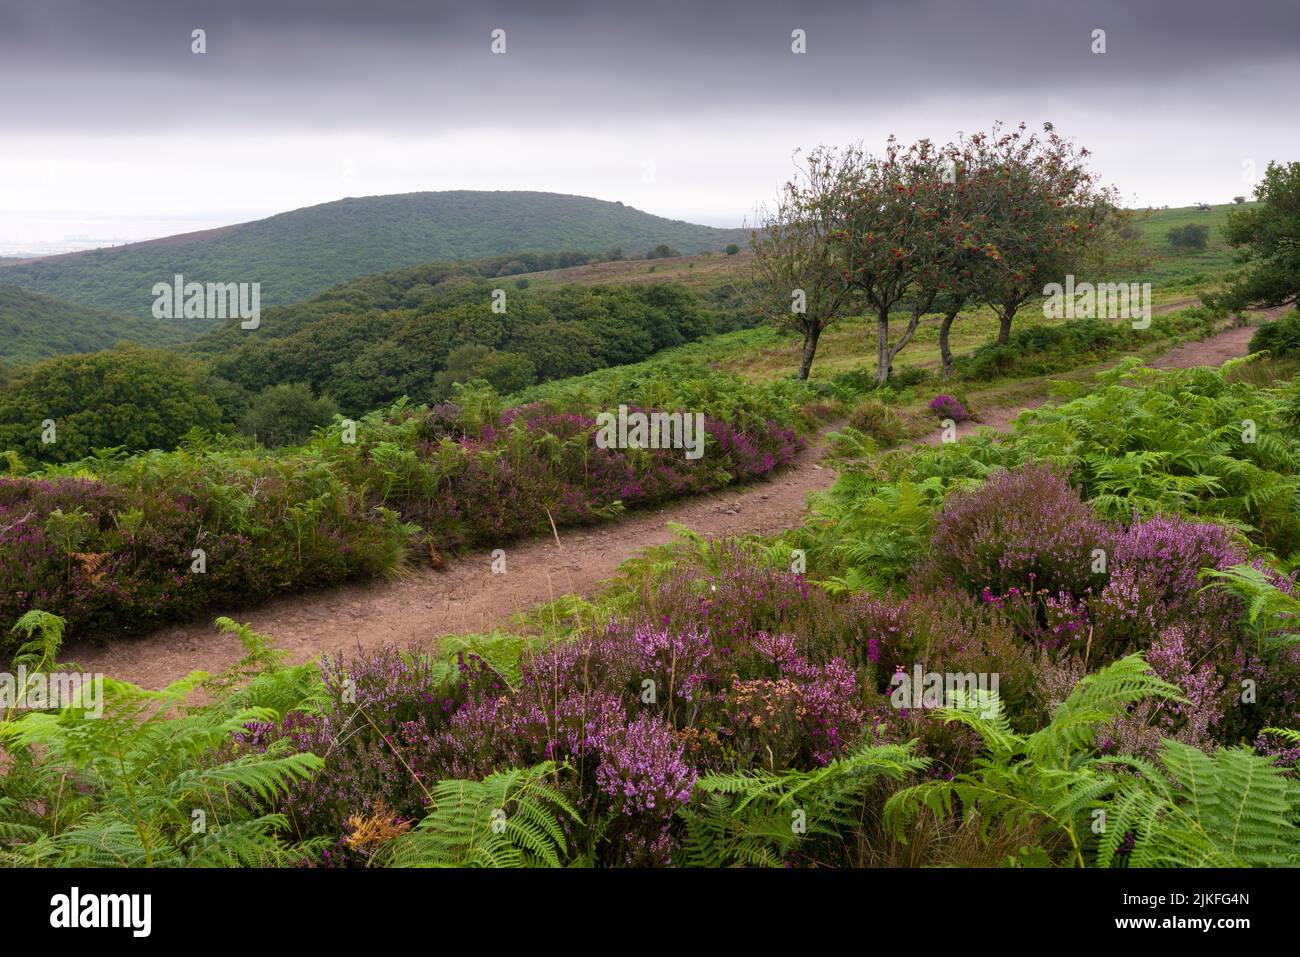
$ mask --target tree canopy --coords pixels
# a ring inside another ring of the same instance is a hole
[[[37,364],[26,370],[0,394],[0,448],[18,451],[25,459],[61,462],[76,461],[101,448],[122,447],[129,451],[172,448],[192,428],[217,429],[223,420],[221,410],[210,391],[203,367],[166,352],[127,345],[95,353],[60,356]]]
[[[1300,161],[1285,164],[1271,163],[1253,192],[1258,205],[1229,211],[1225,232],[1227,242],[1238,250],[1245,269],[1224,292],[1207,298],[1207,303],[1219,309],[1235,310],[1251,306],[1283,306],[1300,302]]]

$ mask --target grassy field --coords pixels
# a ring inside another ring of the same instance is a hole
[[[526,279],[533,286],[551,286],[575,283],[616,285],[667,282],[681,283],[699,289],[710,290],[738,284],[748,277],[752,252],[744,247],[736,255],[719,252],[706,252],[694,255],[651,260],[637,259],[597,263],[581,266],[526,274],[511,278]]]
[[[1131,280],[1148,281],[1165,293],[1185,293],[1213,282],[1232,266],[1232,255],[1223,238],[1227,212],[1235,204],[1221,204],[1203,212],[1193,207],[1135,211],[1135,225],[1140,230],[1144,254],[1148,261]],[[631,260],[601,263],[523,275],[531,285],[560,285],[569,283],[618,284],[670,281],[707,289],[739,284],[747,277],[753,253],[743,247],[737,255],[714,252],[657,260]],[[1168,230],[1188,224],[1203,224],[1211,227],[1205,251],[1187,252],[1174,249],[1168,241]]]
[[[1211,284],[1233,265],[1232,252],[1224,241],[1224,229],[1228,210],[1235,208],[1234,204],[1222,204],[1205,211],[1190,207],[1138,212],[1136,224],[1141,231],[1149,262],[1136,279],[1167,289],[1194,289]],[[1172,247],[1168,239],[1169,229],[1191,224],[1201,224],[1209,227],[1206,250],[1193,252],[1181,251]]]

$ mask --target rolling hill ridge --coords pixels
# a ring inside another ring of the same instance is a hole
[[[517,191],[443,191],[351,198],[282,213],[262,220],[153,241],[0,265],[0,280],[85,305],[142,317],[151,316],[151,286],[178,273],[198,282],[260,282],[262,305],[291,303],[359,277],[429,262],[479,259],[512,253],[578,250],[594,253],[617,248],[634,257],[662,243],[687,254],[745,241],[746,230],[708,227],[654,216],[616,202],[552,193]]]

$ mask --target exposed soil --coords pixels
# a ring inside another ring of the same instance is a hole
[[[1012,423],[1021,412],[1030,409],[1036,408],[1044,403],[1047,399],[1039,397],[1026,400],[1020,404],[978,410],[978,419],[971,419],[954,425],[957,441],[983,428],[990,428],[1000,432],[1010,431]],[[932,446],[940,444],[943,439],[943,429],[937,426],[932,432],[916,440],[918,444],[923,444]]]
[[[196,669],[217,673],[238,661],[243,651],[237,639],[217,632],[210,621],[225,614],[269,636],[296,661],[307,661],[324,654],[395,644],[402,647],[428,647],[439,635],[488,631],[506,625],[514,614],[569,592],[590,597],[621,563],[646,548],[672,540],[668,522],[680,523],[710,538],[749,534],[774,534],[801,522],[808,493],[828,489],[837,477],[832,469],[818,464],[825,446],[819,438],[789,466],[766,481],[634,511],[616,521],[595,526],[562,530],[558,536],[521,541],[505,548],[506,572],[493,575],[491,550],[474,551],[449,561],[442,572],[423,566],[398,580],[369,582],[279,597],[255,608],[213,608],[202,622],[163,627],[144,637],[69,645],[62,657],[91,671],[104,673],[150,688],[158,688]],[[1231,328],[1209,339],[1180,346],[1150,363],[1163,369],[1217,364],[1245,353],[1254,328]],[[960,424],[959,437],[985,426],[1005,432],[1022,409],[1041,404],[1041,398],[1022,405],[982,410],[980,421]],[[936,445],[942,434],[937,430],[918,441]],[[1286,310],[1270,310],[1271,319]]]
[[[1218,366],[1230,359],[1247,355],[1249,342],[1257,329],[1252,326],[1229,328],[1210,338],[1186,343],[1173,349],[1148,363],[1153,367],[1163,369],[1188,368],[1205,365]]]
[[[618,520],[594,526],[560,529],[558,546],[553,536],[526,540],[505,547],[506,573],[493,575],[491,549],[471,552],[449,560],[442,572],[423,566],[395,581],[380,580],[278,597],[256,608],[213,608],[202,622],[163,627],[146,636],[113,640],[102,644],[74,643],[60,656],[92,672],[100,672],[154,689],[199,668],[215,674],[239,661],[243,648],[235,637],[218,633],[210,622],[223,614],[268,635],[297,662],[324,654],[394,644],[404,647],[426,647],[439,635],[488,631],[505,624],[516,613],[569,592],[590,597],[621,563],[643,549],[670,541],[674,536],[667,522],[679,522],[708,537],[776,533],[801,522],[808,492],[829,489],[837,473],[818,464],[824,443],[814,441],[787,467],[766,480],[712,494],[692,497],[633,511]]]

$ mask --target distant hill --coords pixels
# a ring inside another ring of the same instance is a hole
[[[111,347],[119,341],[128,340],[156,345],[180,344],[196,336],[202,329],[192,321],[167,321],[126,316],[61,300],[7,283],[0,283],[0,358],[17,363],[25,363],[60,354],[97,351]]]
[[[9,282],[82,304],[142,317],[150,316],[153,283],[169,281],[178,272],[197,282],[260,282],[262,306],[297,302],[325,289],[359,277],[423,263],[495,257],[513,253],[565,250],[604,251],[620,247],[627,256],[639,256],[662,243],[685,255],[745,241],[744,229],[720,229],[657,217],[619,203],[563,194],[516,191],[449,191],[352,198],[291,211],[262,220],[145,242],[0,265],[0,282]]]

